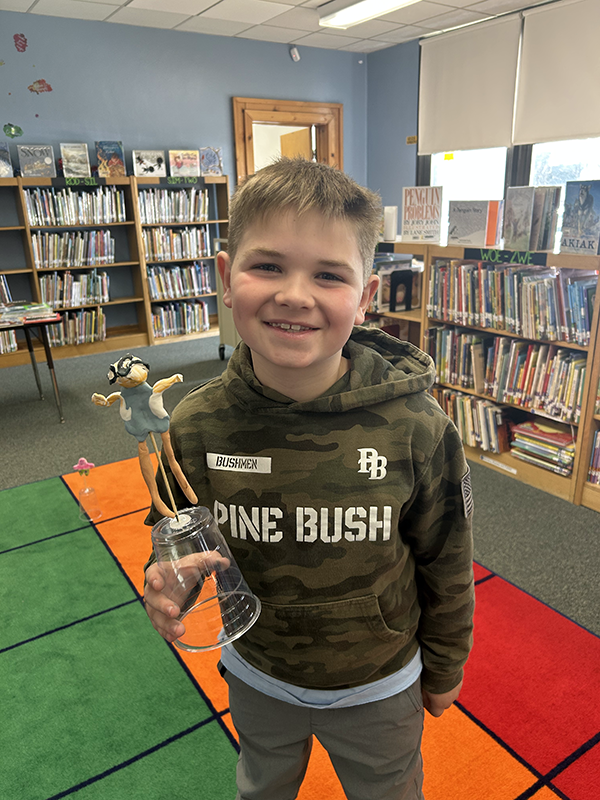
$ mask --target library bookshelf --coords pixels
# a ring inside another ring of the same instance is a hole
[[[229,191],[228,176],[208,176],[194,179],[138,178],[132,176],[112,179],[18,178],[0,178],[0,275],[7,284],[13,299],[36,302],[48,298],[48,280],[64,287],[64,296],[53,295],[53,304],[65,319],[64,330],[72,335],[53,342],[54,358],[63,358],[122,349],[132,350],[138,347],[214,334],[218,329],[213,239],[227,237]],[[147,189],[184,193],[191,188],[206,192],[208,203],[204,221],[169,222],[158,219],[149,224],[142,224],[138,195]],[[199,261],[206,262],[209,284],[196,296],[175,296],[159,300],[152,299],[148,279],[148,267],[159,263],[163,268],[191,265]],[[154,262],[146,250],[145,230],[164,229],[178,232],[204,229],[207,257],[168,260],[163,254]],[[170,304],[188,304],[207,302],[204,329],[188,333],[178,331],[172,335],[156,336],[153,327],[153,309]],[[100,297],[66,297],[66,281],[92,274],[104,274],[109,289]],[[75,219],[64,214],[64,203],[52,216],[48,211],[48,203],[59,204],[52,198],[68,191],[74,204],[85,210]],[[24,341],[18,340],[17,351],[0,353],[0,368],[27,363],[29,358]],[[70,248],[91,239],[100,243],[99,251],[94,243],[85,250],[83,259],[63,258]],[[97,198],[104,195],[116,200],[118,215],[103,214],[102,204]],[[96,198],[95,215],[88,210]],[[44,353],[41,347],[36,353],[43,361]]]
[[[502,337],[511,341],[524,342],[526,346],[548,344],[564,350],[585,361],[585,378],[581,385],[579,418],[577,423],[561,420],[557,416],[510,403],[500,403],[494,398],[461,385],[439,381],[436,387],[487,401],[501,408],[519,408],[524,415],[541,423],[549,419],[561,429],[576,433],[575,453],[571,474],[567,477],[518,459],[509,452],[493,452],[465,443],[465,451],[468,458],[494,470],[571,502],[600,511],[600,486],[588,482],[588,476],[595,432],[600,429],[600,415],[594,413],[596,395],[600,374],[600,292],[596,291],[589,327],[589,342],[582,343],[527,337],[520,333],[514,333],[499,326],[495,327],[466,324],[463,317],[460,322],[439,318],[431,308],[432,281],[437,279],[436,266],[453,263],[463,265],[484,263],[502,266],[515,265],[533,270],[553,268],[557,271],[567,270],[573,275],[600,271],[600,256],[583,256],[549,253],[529,254],[417,243],[396,242],[379,247],[385,251],[423,256],[424,264],[421,308],[411,312],[381,315],[383,324],[387,324],[391,316],[411,321],[411,332],[418,330],[418,337],[411,335],[410,340],[428,350],[428,331],[432,328],[450,328],[483,336]],[[593,280],[597,286],[599,278],[597,274]]]

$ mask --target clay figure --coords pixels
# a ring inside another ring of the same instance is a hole
[[[110,384],[118,383],[122,391],[113,392],[107,397],[98,393],[92,394],[92,403],[101,406],[109,406],[120,400],[120,416],[124,421],[126,430],[138,440],[138,455],[142,474],[150,492],[154,504],[159,513],[172,518],[177,516],[173,498],[171,510],[162,500],[158,492],[154,471],[146,439],[149,434],[156,450],[156,444],[153,434],[160,433],[162,445],[172,471],[183,492],[192,504],[198,504],[198,499],[175,458],[169,434],[169,416],[164,408],[162,393],[171,386],[183,380],[183,376],[179,374],[159,380],[151,387],[147,382],[150,366],[137,357],[127,353],[110,366],[107,376]],[[162,466],[159,455],[159,465]]]

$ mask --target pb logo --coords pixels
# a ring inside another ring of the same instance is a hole
[[[377,450],[370,448],[359,448],[360,457],[358,461],[359,465],[359,473],[370,473],[369,480],[379,480],[384,478],[387,473],[386,467],[387,463],[387,458],[378,454]]]

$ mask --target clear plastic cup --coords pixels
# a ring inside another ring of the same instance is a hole
[[[164,574],[165,584],[164,593],[178,605],[181,611],[178,618],[185,626],[185,633],[173,643],[181,649],[192,652],[215,649],[242,636],[257,621],[261,608],[260,601],[249,588],[213,516],[207,508],[199,506],[178,511],[179,519],[163,518],[152,527],[152,541],[158,564]]]

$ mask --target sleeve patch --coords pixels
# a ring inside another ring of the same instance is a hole
[[[461,481],[461,489],[463,501],[463,509],[464,515],[467,519],[473,512],[474,505],[471,481],[471,474],[469,469]]]

